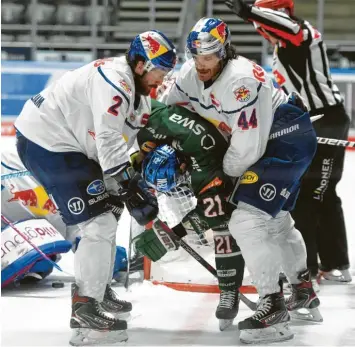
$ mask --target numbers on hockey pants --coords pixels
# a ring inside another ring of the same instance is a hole
[[[117,102],[116,103],[108,108],[107,112],[113,115],[114,116],[118,116],[118,111],[117,109],[121,106],[122,102],[122,98],[118,95],[117,95],[113,97],[113,101]]]
[[[203,200],[203,204],[207,206],[205,210],[205,216],[209,218],[220,216],[225,214],[223,210],[222,203],[221,199],[220,199],[219,195],[215,195],[214,197],[208,197],[204,199]]]
[[[215,253],[218,254],[228,254],[232,253],[231,240],[231,236],[227,235],[222,236],[218,235],[214,237],[215,243]]]

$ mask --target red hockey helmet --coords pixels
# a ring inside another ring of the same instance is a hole
[[[274,10],[284,9],[288,10],[290,15],[293,16],[294,14],[294,5],[293,0],[256,0],[254,4],[254,6],[271,9]]]

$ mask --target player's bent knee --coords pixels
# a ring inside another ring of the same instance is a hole
[[[260,243],[267,235],[267,230],[266,223],[271,217],[264,212],[252,206],[245,203],[240,202],[237,209],[233,211],[229,224],[229,228],[230,232],[240,246],[246,241]]]

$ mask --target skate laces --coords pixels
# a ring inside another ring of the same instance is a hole
[[[98,314],[103,318],[104,318],[110,321],[117,321],[117,319],[110,313],[103,310],[100,304],[97,300],[94,300],[94,304]]]
[[[236,294],[235,291],[222,291],[221,295],[220,302],[219,306],[222,307],[229,308],[233,308],[235,301]]]
[[[257,319],[258,320],[264,316],[269,312],[272,307],[272,302],[270,296],[260,299],[259,304],[258,302],[257,310],[253,316],[252,317],[253,319]]]
[[[115,291],[109,286],[107,288],[109,298],[114,300],[122,304],[126,304],[127,302],[127,301],[119,299],[119,298]]]

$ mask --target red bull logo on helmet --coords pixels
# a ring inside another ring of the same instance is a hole
[[[57,208],[54,203],[47,194],[42,186],[38,186],[34,188],[22,190],[18,188],[17,190],[12,184],[10,192],[14,196],[7,202],[13,202],[17,201],[22,203],[22,205],[28,208],[32,214],[38,217],[44,216],[50,213],[53,214],[57,213]]]
[[[149,59],[153,59],[158,57],[168,51],[168,49],[165,45],[162,38],[157,33],[153,32],[149,32],[141,34],[141,38],[143,45],[144,48]]]
[[[200,40],[196,40],[192,41],[192,47],[195,48],[201,48],[202,46],[202,44]]]
[[[225,43],[227,34],[227,25],[223,22],[219,23],[214,29],[211,30],[210,34],[220,41],[223,45]]]

